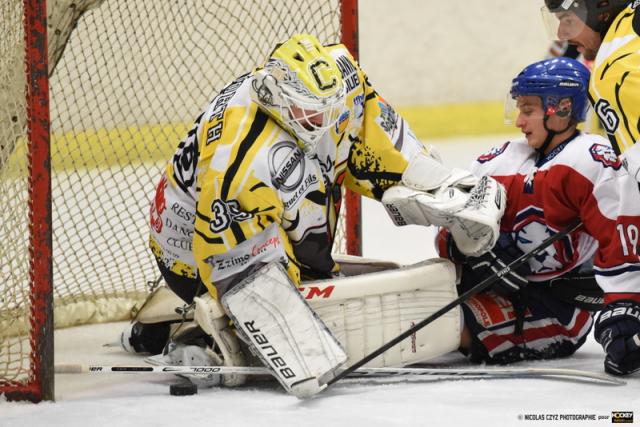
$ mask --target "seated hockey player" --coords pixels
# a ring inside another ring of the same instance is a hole
[[[372,88],[362,70],[343,45],[322,46],[314,36],[297,34],[275,48],[264,65],[230,83],[210,103],[179,146],[160,179],[150,211],[151,223],[150,246],[166,284],[186,303],[195,302],[195,323],[209,335],[203,352],[176,339],[164,350],[166,359],[174,363],[244,365],[247,345],[265,365],[272,367],[278,379],[287,390],[298,395],[314,394],[318,389],[318,379],[338,369],[347,357],[341,345],[303,300],[298,289],[302,278],[323,279],[339,276],[341,267],[330,254],[343,185],[365,196],[384,201],[389,213],[400,224],[413,223],[448,227],[462,253],[478,256],[494,245],[504,204],[493,204],[504,198],[504,190],[493,178],[479,181],[468,172],[445,167],[431,148],[420,143],[400,115]],[[123,345],[130,350],[157,353],[168,340],[167,324],[139,321],[123,334]],[[228,375],[221,379],[226,386],[244,382],[240,375]]]
[[[463,291],[504,267],[517,257],[539,245],[544,239],[564,229],[578,217],[583,224],[567,237],[557,242],[522,268],[507,275],[490,290],[470,298],[463,305],[469,356],[472,360],[491,363],[508,363],[520,360],[556,358],[573,354],[585,341],[594,321],[594,311],[601,310],[595,324],[595,338],[606,350],[605,371],[620,375],[632,373],[640,368],[640,263],[637,251],[640,222],[640,199],[635,181],[626,171],[607,140],[599,136],[581,133],[576,124],[585,120],[588,105],[587,92],[590,72],[578,61],[566,57],[533,63],[512,80],[510,96],[517,117],[515,123],[524,135],[524,139],[508,142],[478,157],[471,169],[478,176],[492,176],[504,185],[507,193],[507,206],[501,222],[501,234],[495,248],[480,257],[467,257],[459,253],[448,232],[443,230],[438,235],[439,252],[463,266],[462,284]]]

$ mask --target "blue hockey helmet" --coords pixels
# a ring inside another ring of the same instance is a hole
[[[520,96],[537,96],[541,98],[545,115],[550,116],[557,113],[563,114],[560,108],[560,102],[565,99],[571,99],[571,118],[578,122],[585,122],[587,111],[589,106],[587,93],[590,74],[589,70],[581,63],[571,58],[559,57],[534,63],[524,68],[512,81],[510,92],[510,98],[514,100]]]

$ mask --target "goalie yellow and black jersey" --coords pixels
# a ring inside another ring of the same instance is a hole
[[[301,273],[309,271],[321,277],[337,270],[330,254],[343,185],[365,196],[380,199],[387,188],[399,182],[410,158],[418,151],[426,149],[412,133],[408,125],[397,113],[370,85],[363,72],[344,46],[336,45],[328,48],[338,65],[346,87],[346,102],[336,124],[321,137],[314,155],[304,155],[294,135],[289,134],[251,100],[249,90],[254,80],[252,73],[241,76],[221,91],[197,120],[193,128],[181,143],[161,178],[150,211],[151,232],[150,247],[161,264],[180,276],[200,279],[214,296],[218,296],[250,271],[272,261],[282,261],[295,284],[300,283]]]
[[[621,12],[612,23],[602,42],[593,66],[592,76],[590,82],[589,93],[592,104],[614,148],[619,154],[624,153],[640,140],[640,15],[637,11],[637,1]]]

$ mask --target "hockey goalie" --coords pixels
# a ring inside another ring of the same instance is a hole
[[[461,252],[470,256],[483,254],[495,244],[504,207],[504,188],[491,178],[478,179],[465,171],[446,168],[433,149],[419,142],[404,119],[373,89],[357,62],[343,45],[322,46],[313,35],[296,35],[276,47],[265,64],[233,81],[213,99],[180,144],[160,179],[150,211],[150,246],[167,287],[155,293],[123,336],[123,346],[132,351],[162,354],[154,359],[157,363],[241,366],[258,362],[270,368],[286,390],[301,397],[316,393],[349,360],[356,360],[456,297],[454,267],[447,261],[435,261],[408,268],[383,267],[389,272],[372,272],[366,262],[337,262],[330,253],[340,204],[342,186],[382,202],[396,225],[416,224],[447,227]],[[421,361],[459,347],[461,315],[454,311],[434,324],[429,342],[426,329],[408,343],[383,355],[375,362],[379,366],[396,366]],[[175,331],[169,326],[180,319],[169,293],[193,307],[193,322]],[[227,375],[216,380],[227,386],[243,384],[243,376]]]

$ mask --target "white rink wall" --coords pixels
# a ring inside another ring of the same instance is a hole
[[[188,39],[196,46],[216,37],[216,27],[206,26],[216,19],[230,21],[223,11],[212,8],[197,17],[181,15],[181,5],[162,0],[158,9],[145,9],[144,5],[154,1],[108,0],[86,14],[75,29],[52,79],[52,117],[60,117],[55,123],[54,132],[121,127],[134,124],[191,122],[202,107],[222,85],[254,66],[238,71],[232,66],[224,67],[214,61],[228,61],[234,55],[212,51],[193,59],[181,40]],[[503,100],[510,81],[522,67],[543,57],[549,48],[540,14],[541,0],[359,0],[360,61],[375,88],[396,107],[432,106]],[[247,51],[235,51],[247,63],[258,65],[273,46],[259,37],[246,45]],[[88,111],[98,108],[105,100],[98,97],[75,102],[75,98],[88,90],[108,94],[111,99],[136,101],[118,103],[117,111],[89,116]],[[187,95],[201,94],[201,99],[184,103],[179,100],[169,108],[164,87]],[[259,32],[259,18],[265,11],[256,8],[242,9],[234,2],[233,14],[241,14],[249,22],[257,22],[255,30]],[[120,40],[99,41],[102,33],[94,31],[97,23],[117,30]],[[138,27],[139,13],[155,13],[150,20],[155,25]],[[121,82],[114,76],[130,75],[143,77]],[[171,36],[175,28],[185,30],[176,38]],[[145,97],[145,93],[158,93],[158,100]],[[309,11],[291,6],[292,11],[302,14]],[[173,29],[157,35],[155,28]],[[77,61],[73,58],[82,58],[91,51],[90,59]],[[195,79],[190,72],[194,70],[203,70]],[[171,73],[156,72],[155,68],[175,71]],[[292,0],[280,0],[284,4],[297,4]],[[129,13],[119,13],[126,3]],[[129,38],[137,43],[120,43]],[[213,58],[215,67],[208,63],[209,57]],[[156,45],[164,46],[158,53]],[[143,47],[137,46],[141,38]]]
[[[481,101],[494,101],[503,99],[510,81],[525,65],[543,58],[549,45],[540,14],[541,0],[359,0],[360,26],[360,61],[375,88],[394,105],[403,106],[432,105]]]

